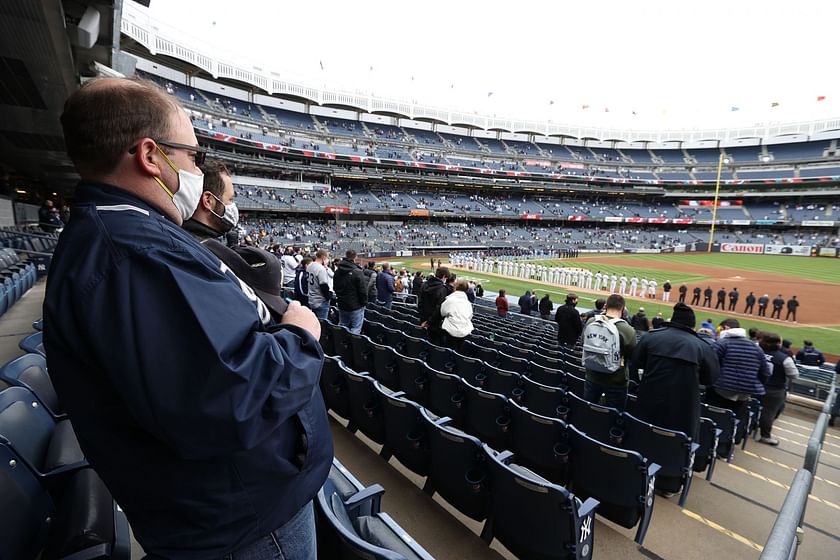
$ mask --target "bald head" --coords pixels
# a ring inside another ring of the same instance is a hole
[[[172,131],[173,115],[182,109],[175,99],[152,82],[139,79],[102,78],[87,82],[67,99],[61,119],[68,154],[83,178],[105,175],[112,172],[136,142],[144,138],[159,140],[169,138]]]

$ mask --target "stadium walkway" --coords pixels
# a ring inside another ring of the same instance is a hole
[[[599,519],[596,529],[595,558],[634,558],[691,560],[711,557],[731,559],[755,559],[759,554],[757,548],[764,544],[795,470],[802,465],[806,443],[817,414],[812,410],[789,404],[785,413],[777,422],[773,432],[782,442],[777,449],[750,441],[745,451],[738,449],[732,466],[719,461],[711,484],[696,476],[684,511],[676,505],[676,498],[657,498],[644,548],[640,549],[631,541],[635,532]],[[386,462],[377,455],[379,446],[360,435],[350,434],[343,426],[344,422],[331,417],[336,455],[364,484],[380,483],[386,490],[382,506],[435,557],[441,559],[514,558],[496,541],[489,549],[479,538],[480,524],[466,518],[437,497],[432,499],[422,492],[422,479],[405,469],[394,459]],[[840,428],[829,428],[806,516],[805,535],[799,556],[800,560],[813,560],[837,557],[840,541]],[[0,320],[0,364],[22,354],[17,342],[33,331],[31,323],[41,317],[45,283],[42,279]],[[142,559],[142,549],[133,541],[133,558]]]

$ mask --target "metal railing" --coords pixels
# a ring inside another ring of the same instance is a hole
[[[808,497],[811,491],[828,425],[829,416],[835,397],[836,384],[832,383],[829,392],[808,442],[803,467],[797,471],[761,555],[759,560],[787,560],[794,559],[804,533],[801,528],[804,518]]]

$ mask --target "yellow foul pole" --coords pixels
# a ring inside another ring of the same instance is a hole
[[[724,153],[721,151],[719,158],[719,164],[718,164],[714,199],[712,215],[712,221],[710,229],[710,235],[707,250],[710,254],[712,248],[714,236],[719,196],[720,183],[722,168],[724,161]]]

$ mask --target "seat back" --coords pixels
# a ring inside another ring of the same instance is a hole
[[[559,417],[591,437],[601,442],[606,443],[610,441],[611,431],[616,424],[620,414],[616,409],[588,402],[573,393],[567,391],[567,405],[569,410],[566,418]]]
[[[426,371],[425,364],[421,360],[398,354],[397,361],[400,390],[405,393],[405,397],[423,406],[428,406],[428,382],[426,378]]]
[[[540,415],[528,410],[514,402],[510,402],[510,446],[517,458],[518,463],[534,471],[555,484],[565,484],[568,479],[570,448],[566,423],[558,419]]]
[[[427,427],[422,417],[420,406],[409,400],[380,391],[380,399],[382,406],[385,424],[385,444],[396,458],[406,467],[413,472],[421,476],[428,476],[431,454]]]
[[[509,397],[513,397],[516,390],[521,390],[521,375],[511,370],[504,370],[496,366],[486,365],[484,373],[484,377],[481,381],[480,387],[487,391],[501,394]]]
[[[455,370],[452,372],[458,375],[466,381],[472,384],[477,384],[476,377],[484,372],[485,366],[484,362],[479,359],[465,356],[458,353],[454,353],[455,366]]]
[[[394,349],[389,346],[373,343],[372,342],[371,347],[373,354],[373,367],[370,372],[376,380],[393,391],[399,390],[400,386],[398,371],[398,354]]]
[[[325,356],[325,359],[319,383],[326,406],[345,419],[349,419],[350,415],[350,403],[346,380],[342,372],[341,361],[340,356]]]
[[[53,432],[55,428],[55,422],[30,390],[23,387],[10,387],[0,392],[0,439],[5,438],[19,455],[35,473],[43,473],[43,467]]]
[[[328,320],[321,319],[319,322],[321,326],[321,335],[319,341],[326,356],[336,355],[335,345],[332,325]]]
[[[566,375],[564,371],[560,369],[554,369],[538,363],[530,363],[530,369],[527,376],[533,380],[544,385],[547,385],[557,387],[565,386],[566,382]]]
[[[503,450],[508,448],[510,419],[508,405],[508,400],[504,395],[483,390],[462,381],[465,411],[464,420],[464,430],[497,450]]]
[[[386,344],[385,327],[381,322],[368,320],[366,319],[363,324],[363,331],[370,339],[373,343],[380,344]]]
[[[50,518],[54,510],[53,502],[46,490],[9,445],[0,443],[0,511],[4,511],[3,520],[0,524],[0,558],[27,560],[36,558],[46,542]]]
[[[585,378],[572,374],[567,373],[564,378],[565,383],[564,387],[568,392],[576,395],[581,398],[583,398],[585,387]]]
[[[371,372],[374,366],[372,345],[370,339],[365,335],[349,333],[353,357],[353,370],[359,372]]]
[[[453,373],[455,370],[455,352],[451,349],[429,344],[426,349],[428,354],[426,361],[430,367],[438,371],[448,373]]]
[[[701,417],[699,425],[699,447],[695,453],[695,458],[693,468],[694,472],[701,472],[708,469],[706,479],[711,480],[717,456],[717,449],[720,430],[717,426],[714,421],[708,418]]]
[[[493,490],[491,497],[492,538],[496,538],[518,558],[538,558],[542,560],[588,559],[592,557],[594,534],[594,515],[598,503],[594,500],[589,501],[584,508],[576,497],[561,486],[552,483],[518,465],[519,457],[515,456],[502,460],[493,450],[486,449]]]
[[[31,353],[38,353],[45,357],[45,353],[43,343],[43,331],[38,331],[24,338],[20,341],[19,346],[24,352]]]
[[[347,384],[350,406],[350,419],[349,430],[358,429],[366,436],[378,444],[385,444],[385,427],[380,396],[381,392],[377,390],[375,380],[365,373],[357,373],[342,365],[341,369]]]
[[[703,403],[701,406],[701,416],[708,418],[714,422],[721,431],[718,442],[717,454],[728,462],[731,462],[734,455],[735,442],[735,436],[738,425],[738,421],[734,412],[728,409],[716,407]]]
[[[428,429],[431,458],[429,473],[430,487],[460,512],[470,518],[480,522],[487,518],[489,504],[489,487],[487,479],[487,470],[486,457],[479,440],[459,430],[447,426],[445,419],[434,420],[423,410],[423,417]]]
[[[340,357],[342,362],[347,366],[354,370],[352,346],[349,330],[345,327],[340,325],[330,325],[333,333],[334,347],[336,355]]]
[[[45,358],[39,354],[25,354],[9,362],[0,369],[0,379],[11,385],[23,386],[31,390],[54,417],[63,412],[60,405],[59,400],[47,371]]]
[[[635,542],[642,544],[654,503],[655,475],[659,465],[650,464],[637,452],[615,447],[599,442],[571,426],[569,427],[572,449],[572,488],[579,497],[593,497],[600,502],[599,514],[620,525],[629,528],[639,525]]]
[[[521,401],[524,407],[533,413],[554,418],[558,418],[558,408],[561,407],[567,411],[568,406],[566,402],[566,391],[559,387],[544,385],[532,380],[527,377],[522,377],[522,387],[524,394]]]
[[[424,365],[426,369],[426,378],[428,382],[428,409],[438,416],[445,416],[451,418],[453,424],[457,427],[463,426],[464,408],[464,397],[460,376],[441,372]]]

